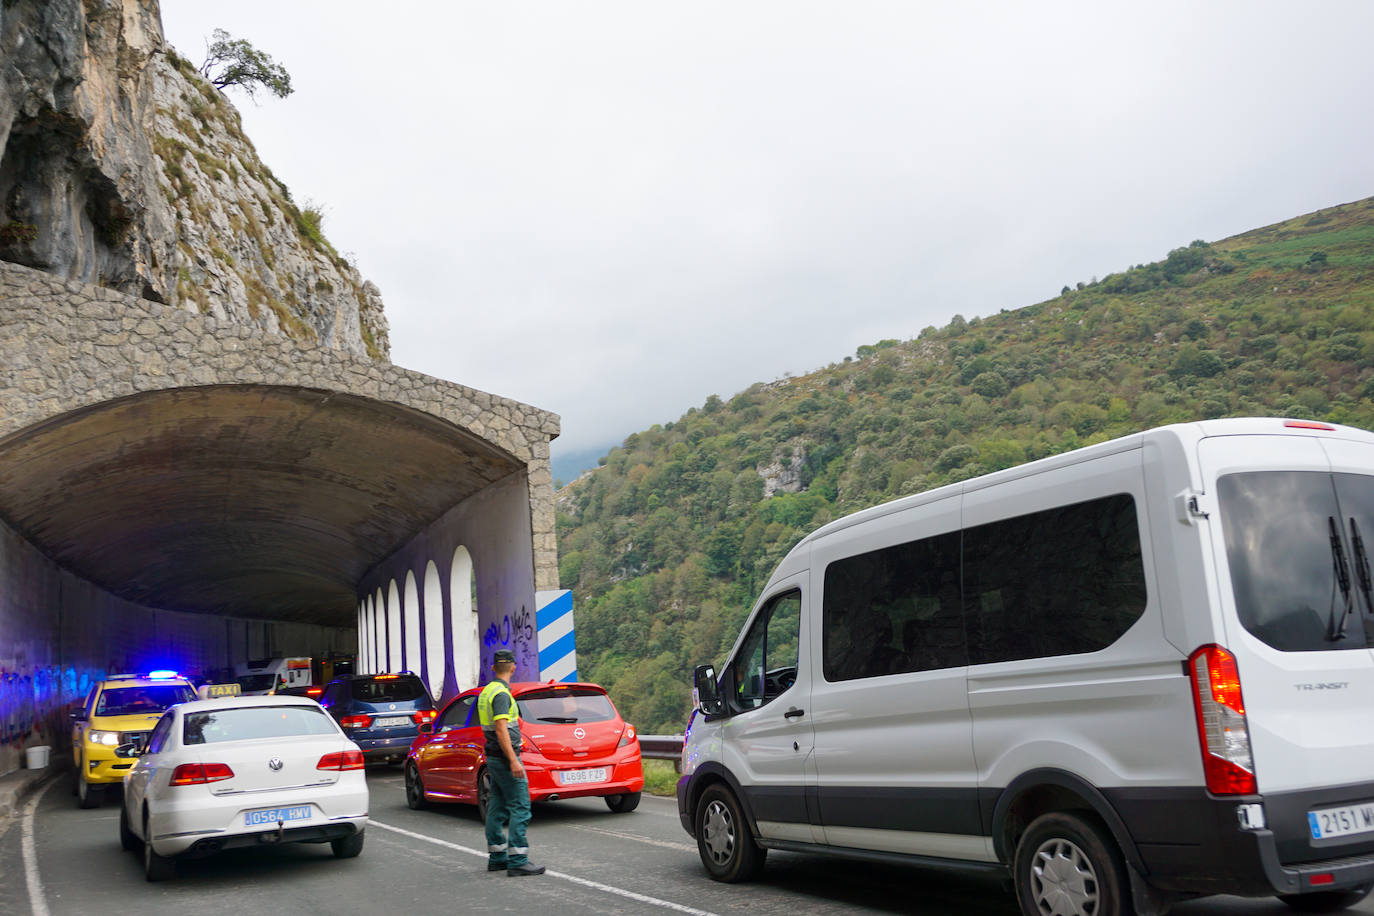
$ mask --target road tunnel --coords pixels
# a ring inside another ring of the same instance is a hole
[[[413,670],[441,697],[474,684],[481,664],[480,631],[502,631],[526,669],[538,670],[532,618],[537,593],[557,586],[548,442],[558,434],[557,417],[527,405],[360,357],[48,276],[16,265],[0,264],[0,774],[16,766],[25,745],[62,742],[64,708],[103,674],[156,667],[209,672],[261,655],[357,653],[360,671]]]

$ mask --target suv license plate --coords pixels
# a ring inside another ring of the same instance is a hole
[[[608,768],[603,767],[590,769],[558,771],[559,782],[564,785],[593,783],[605,781],[608,777]]]
[[[1308,819],[1312,839],[1322,839],[1374,832],[1374,802],[1319,810],[1308,812]]]
[[[245,826],[253,826],[274,825],[279,822],[286,823],[312,819],[312,805],[302,805],[289,807],[266,809],[245,812]]]
[[[393,727],[405,725],[411,722],[409,717],[402,716],[400,717],[394,717],[378,718],[373,722],[374,727]]]

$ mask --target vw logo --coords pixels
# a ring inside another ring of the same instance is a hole
[[[283,768],[284,764],[281,758],[273,756],[275,757],[270,758],[267,765],[274,771],[279,771]]]
[[[579,740],[585,739],[586,735],[585,729],[578,727],[573,732],[575,738]]]

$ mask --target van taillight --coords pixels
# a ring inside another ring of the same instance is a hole
[[[202,764],[183,764],[176,767],[171,776],[170,781],[170,786],[181,786],[196,785],[225,780],[233,777],[234,773],[228,765],[221,763],[208,763]]]
[[[358,770],[364,768],[364,759],[360,750],[351,749],[340,752],[333,752],[323,755],[317,764],[317,770]]]
[[[1207,788],[1212,794],[1229,795],[1254,794],[1257,790],[1246,716],[1236,660],[1229,651],[1219,645],[1207,645],[1197,649],[1188,659]]]

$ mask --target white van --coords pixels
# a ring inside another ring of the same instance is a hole
[[[1374,595],[1369,556],[1374,539],[1374,434],[1323,422],[1236,418],[1160,428],[908,497],[837,520],[803,539],[775,570],[719,676],[707,665],[695,672],[699,705],[688,728],[677,792],[680,815],[713,879],[738,882],[756,874],[770,848],[992,871],[1011,876],[1024,914],[1162,914],[1177,900],[1211,893],[1279,897],[1301,912],[1331,912],[1359,903],[1374,884]]]
[[[239,684],[242,695],[268,695],[281,688],[307,687],[312,684],[312,661],[310,657],[275,657],[271,658],[255,659],[235,665],[235,680]]]

